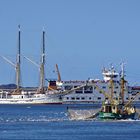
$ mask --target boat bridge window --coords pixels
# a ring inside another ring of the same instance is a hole
[[[110,77],[115,78],[119,75],[106,75],[106,77]]]

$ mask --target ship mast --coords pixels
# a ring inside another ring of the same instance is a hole
[[[114,81],[113,76],[114,68],[115,67],[111,66],[111,73],[110,82],[111,94],[111,102],[112,102],[114,94]]]
[[[20,25],[17,27],[19,28],[18,35],[18,49],[16,61],[16,81],[17,89],[19,89],[21,85],[20,72],[20,68],[21,60],[20,56],[21,58],[21,48],[20,50],[21,44],[21,36]]]
[[[124,75],[125,77],[124,72],[124,63],[122,63],[121,66],[121,81],[120,79],[121,85],[121,92],[122,104],[124,104],[124,88],[125,82]]]
[[[111,102],[112,102],[114,94],[114,82],[111,74],[110,84],[111,92]]]
[[[42,41],[43,45],[42,43],[41,56],[40,69],[40,89],[43,90],[44,90],[45,82],[45,77],[44,79],[45,75],[45,69],[44,71],[45,63],[45,32],[43,29],[43,40]]]

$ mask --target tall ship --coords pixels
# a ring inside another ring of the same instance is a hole
[[[42,37],[43,35],[42,49],[41,60],[40,65],[38,65],[40,72],[40,84],[38,88],[31,88],[30,90],[28,89],[23,88],[21,84],[21,77],[20,79],[21,71],[21,34],[20,27],[19,25],[18,38],[18,48],[16,60],[16,63],[14,63],[7,59],[6,57],[2,56],[1,57],[13,66],[15,66],[14,67],[16,71],[16,88],[14,89],[1,89],[0,92],[0,104],[39,104],[56,103],[60,103],[58,96],[53,96],[55,92],[48,92],[46,87],[45,86],[45,72],[44,68],[45,64],[45,33],[44,29],[43,32]]]

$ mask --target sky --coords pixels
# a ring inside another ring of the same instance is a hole
[[[56,79],[57,75],[55,71],[55,64],[58,64],[62,79],[63,80],[86,80],[89,78],[102,79],[102,71],[103,67],[109,67],[111,63],[119,71],[121,62],[125,62],[126,79],[133,85],[140,85],[140,33],[140,0],[0,0],[0,55],[7,57],[14,63],[16,59],[18,36],[18,25],[21,24],[21,52],[23,56],[27,56],[39,64],[42,41],[42,30],[45,29],[46,33],[46,39],[45,43],[46,47],[46,62],[45,71],[47,79]],[[22,58],[21,65],[22,70],[21,72],[22,86],[39,86],[39,69],[24,58]],[[15,83],[15,68],[8,64],[2,59],[0,59],[0,84],[4,84]]]

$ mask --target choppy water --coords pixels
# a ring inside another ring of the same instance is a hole
[[[107,121],[109,122],[103,121],[72,121],[68,119],[67,114],[67,105],[0,105],[0,139],[32,139],[61,140],[140,140],[140,121]]]

